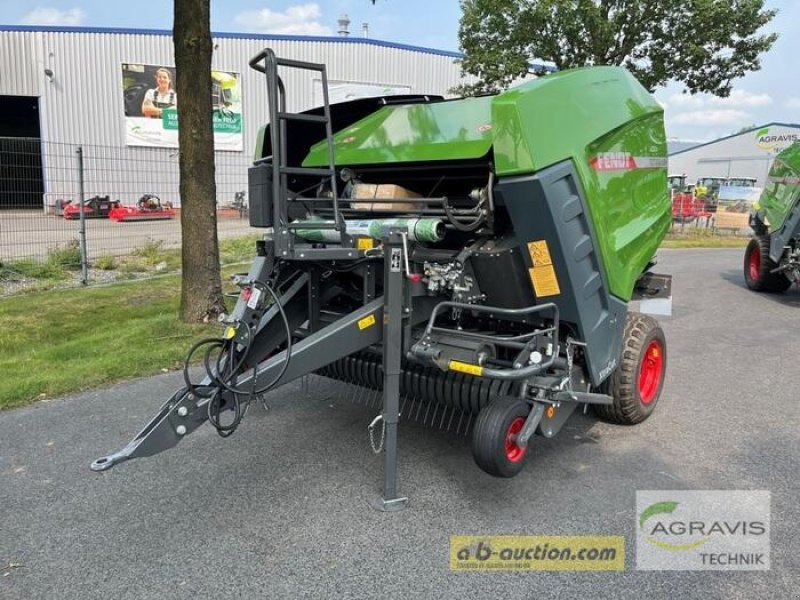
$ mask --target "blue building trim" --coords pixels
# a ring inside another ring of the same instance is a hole
[[[334,36],[312,36],[248,33],[220,32],[212,32],[212,38],[226,39],[311,42],[358,44],[424,53],[459,59],[465,57],[462,53],[367,38]],[[22,25],[0,25],[0,31],[33,32],[78,33],[137,35],[157,35],[172,36],[172,30],[124,28],[100,27],[56,26]],[[552,72],[558,70],[553,67],[537,63],[533,63],[531,68]]]
[[[368,38],[333,36],[310,36],[271,34],[220,32],[212,32],[212,37],[217,38],[286,41],[342,43],[361,44],[427,53],[455,58],[462,58],[463,54],[455,52],[384,41]],[[103,27],[57,26],[19,25],[0,25],[0,31],[35,32],[78,33],[114,34],[141,35],[161,35],[172,36],[172,30]]]

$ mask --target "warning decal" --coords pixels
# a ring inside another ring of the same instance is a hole
[[[450,370],[467,374],[480,377],[483,373],[483,369],[481,366],[454,360],[450,360],[448,366]]]
[[[543,297],[552,296],[560,294],[560,289],[553,264],[548,245],[546,240],[528,242],[528,249],[533,267],[528,270],[534,290],[537,297]]]
[[[549,252],[548,243],[544,240],[539,241],[533,241],[528,243],[528,247],[532,263],[534,267],[548,265],[552,265],[552,260]]]
[[[530,268],[529,272],[536,296],[541,297],[553,296],[561,293],[554,269],[552,265],[546,265],[548,266]]]
[[[374,314],[371,314],[363,318],[358,321],[358,326],[359,330],[363,330],[376,324],[376,319]]]

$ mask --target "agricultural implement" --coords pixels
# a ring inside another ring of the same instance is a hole
[[[749,223],[754,233],[746,249],[744,259],[744,274],[746,285],[756,291],[779,293],[784,292],[794,283],[800,282],[800,143],[796,143],[777,155],[770,171],[766,185],[754,210],[751,214]]]
[[[177,213],[170,203],[162,203],[159,197],[151,194],[144,194],[137,202],[136,206],[124,206],[118,205],[111,210],[109,215],[112,220],[119,222],[142,221],[165,220],[171,219],[175,217]]]
[[[83,208],[84,218],[109,218],[111,211],[115,208],[119,206],[119,201],[111,201],[109,196],[99,197],[101,196],[95,196],[84,201]],[[72,220],[80,219],[81,208],[79,203],[68,202],[62,206],[63,219]]]
[[[207,375],[193,382],[185,369],[185,383],[124,449],[91,464],[99,472],[131,458],[153,455],[173,446],[207,420],[225,437],[238,427],[250,403],[268,390],[312,373],[382,391],[383,407],[370,426],[384,455],[383,495],[374,503],[380,510],[397,510],[406,504],[397,489],[397,429],[406,399],[450,423],[465,416],[471,422],[472,450],[477,466],[497,477],[517,475],[531,453],[534,433],[554,437],[577,408],[591,406],[605,419],[622,424],[636,424],[650,417],[663,389],[667,357],[665,336],[655,319],[628,310],[632,298],[659,295],[667,279],[650,272],[655,251],[672,223],[666,180],[666,146],[661,107],[629,73],[621,68],[601,67],[556,73],[494,96],[442,101],[428,96],[367,99],[329,106],[325,65],[282,59],[265,49],[249,65],[265,75],[271,125],[261,130],[254,164],[249,170],[249,218],[252,226],[266,229],[249,272],[235,278],[241,290],[232,313],[224,318],[224,336],[199,342],[188,354],[203,358]],[[286,90],[278,73],[286,69],[310,70],[322,79],[324,106],[300,114],[287,112]]]
[[[668,184],[672,199],[672,215],[674,220],[681,223],[689,223],[699,218],[710,216],[706,209],[706,203],[701,199],[696,197],[693,192],[687,185],[686,179],[686,175],[670,175],[668,178]]]

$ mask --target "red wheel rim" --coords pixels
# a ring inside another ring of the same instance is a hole
[[[526,419],[520,416],[513,420],[507,431],[505,441],[505,448],[506,458],[513,463],[519,462],[524,457],[527,447],[523,448],[517,445],[515,441],[516,436],[522,429]]]
[[[641,364],[638,384],[640,397],[642,404],[648,405],[655,399],[661,381],[664,362],[663,349],[661,343],[657,340],[652,340],[645,351]]]
[[[761,266],[761,261],[760,250],[758,247],[754,247],[749,257],[749,273],[750,279],[755,281],[759,279]]]

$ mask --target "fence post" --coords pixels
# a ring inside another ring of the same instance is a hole
[[[81,260],[81,282],[84,286],[88,284],[88,261],[86,239],[86,225],[84,207],[84,176],[83,153],[82,146],[78,146],[77,150],[78,164],[79,199],[79,244]]]

